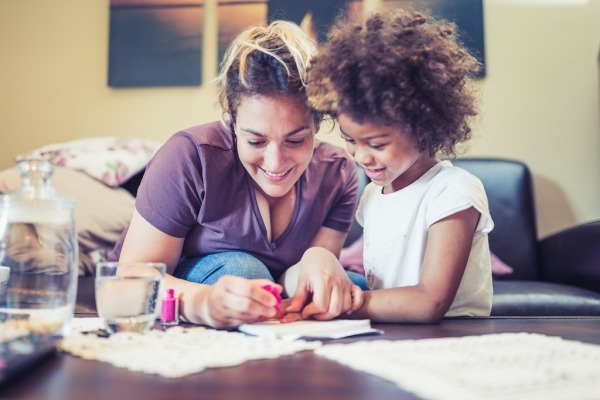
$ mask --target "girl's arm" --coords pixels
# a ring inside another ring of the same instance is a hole
[[[419,284],[411,286],[370,291],[365,292],[363,306],[351,316],[354,318],[369,318],[374,322],[436,322],[443,318],[453,302],[466,267],[472,244],[475,230],[480,214],[475,208],[471,207],[440,220],[430,226]]]
[[[181,255],[184,239],[168,235],[159,230],[145,220],[138,212],[135,211],[125,239],[119,261],[154,262],[166,262],[168,273],[165,278],[165,287],[174,289],[180,300],[180,313],[183,319],[192,323],[209,325],[218,328],[234,327],[263,318],[271,318],[276,316],[274,296],[260,287],[266,284],[273,284],[268,280],[249,280],[236,277],[223,277],[214,285],[207,285],[190,282],[171,276]]]
[[[352,312],[362,305],[363,293],[359,286],[353,285],[338,259],[342,247],[347,234],[330,228],[322,227],[300,261],[286,271],[281,280],[287,295],[294,296],[286,311],[292,312],[301,311],[303,319],[312,318],[319,320],[326,320],[334,318],[343,313]]]

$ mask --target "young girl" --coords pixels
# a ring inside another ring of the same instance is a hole
[[[456,145],[470,138],[469,118],[476,115],[474,96],[468,86],[469,75],[480,65],[458,42],[454,25],[433,19],[424,13],[397,10],[374,14],[361,25],[338,21],[309,69],[309,100],[316,109],[336,117],[349,152],[363,168],[371,180],[360,201],[356,216],[364,231],[364,267],[370,291],[366,292],[363,305],[352,316],[383,322],[434,322],[445,316],[488,316],[491,308],[492,292],[488,234],[493,227],[483,186],[477,178],[439,157],[454,155]]]

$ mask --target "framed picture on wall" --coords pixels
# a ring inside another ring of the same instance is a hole
[[[108,85],[112,87],[177,86],[201,85],[202,67],[201,58],[202,48],[204,0],[110,0]],[[324,41],[328,31],[337,16],[341,14],[351,20],[361,18],[363,7],[363,0],[218,0],[218,38],[217,49],[219,63],[223,58],[224,53],[235,36],[246,27],[278,19],[286,19],[298,24],[318,42]],[[462,40],[483,65],[479,77],[485,76],[485,60],[483,14],[483,0],[382,0],[382,7],[387,8],[399,7],[431,10],[433,14],[456,23]]]
[[[287,0],[268,0],[268,20],[283,19],[298,23],[316,42],[324,42],[331,26],[338,16],[346,17],[352,19],[359,16],[362,9],[362,0],[307,0],[303,1]]]
[[[383,0],[382,4],[383,8],[390,8],[399,7],[407,9],[425,10],[429,10],[434,16],[454,22],[457,26],[460,37],[463,43],[482,65],[482,67],[476,77],[484,77],[486,73],[485,64],[484,25],[483,0]]]
[[[110,0],[108,85],[112,87],[169,86],[199,85],[201,81],[201,62],[203,19],[203,0]]]
[[[360,15],[362,0],[327,0],[323,1],[307,0],[220,0],[218,9],[219,19],[219,32],[218,55],[220,62],[228,46],[238,33],[248,26],[272,21],[278,19],[288,20],[296,23],[316,41],[321,41],[325,40],[327,32],[337,15],[341,13],[353,18],[356,15]]]
[[[223,58],[224,54],[231,41],[244,29],[249,26],[260,24],[266,22],[267,6],[267,0],[219,0],[218,5],[218,57],[219,63]]]

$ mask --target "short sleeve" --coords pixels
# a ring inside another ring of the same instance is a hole
[[[202,195],[204,187],[202,176],[202,161],[196,145],[192,138],[185,133],[181,132],[171,137],[159,150],[149,163],[137,193],[136,204],[136,209],[144,219],[161,231],[175,237],[184,237],[196,223],[198,214],[202,203]]]
[[[480,180],[466,171],[459,168],[453,167],[445,171],[436,178],[440,178],[444,175],[443,179],[438,179],[433,185],[427,197],[427,206],[426,221],[427,227],[448,216],[464,210],[470,207],[474,207],[481,214],[476,231],[482,233],[488,233],[492,230],[494,225],[490,214],[486,193]]]
[[[339,188],[339,194],[332,208],[323,225],[329,228],[340,231],[345,232],[349,231],[353,221],[356,208],[358,184],[358,179],[355,165],[351,160],[345,159],[341,166],[340,170],[342,183]],[[337,174],[337,181],[340,182],[340,174]]]
[[[371,182],[365,188],[359,202],[356,213],[356,219],[358,223],[361,227],[364,227],[365,220],[364,209],[364,205],[368,203],[369,199],[374,193],[377,190],[378,186]]]

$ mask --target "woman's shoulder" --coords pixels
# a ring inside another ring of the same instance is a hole
[[[307,169],[307,177],[312,180],[319,180],[341,186],[352,185],[353,187],[357,185],[357,179],[356,165],[346,150],[336,145],[321,141],[316,140],[312,159]]]
[[[184,129],[173,135],[169,141],[188,141],[198,147],[205,147],[223,150],[232,150],[234,142],[233,139],[233,134],[229,128],[221,121],[214,121]]]
[[[315,149],[313,157],[313,161],[320,163],[340,163],[345,165],[350,162],[350,165],[354,166],[354,163],[351,157],[348,153],[347,150],[337,145],[326,142],[316,139],[315,142]]]
[[[220,122],[215,122],[196,126],[182,130],[172,135],[161,147],[150,163],[160,165],[161,169],[172,170],[200,170],[202,165],[208,162],[213,166],[212,170],[227,168],[231,166],[234,159],[233,145],[233,141],[228,129],[223,126]]]

